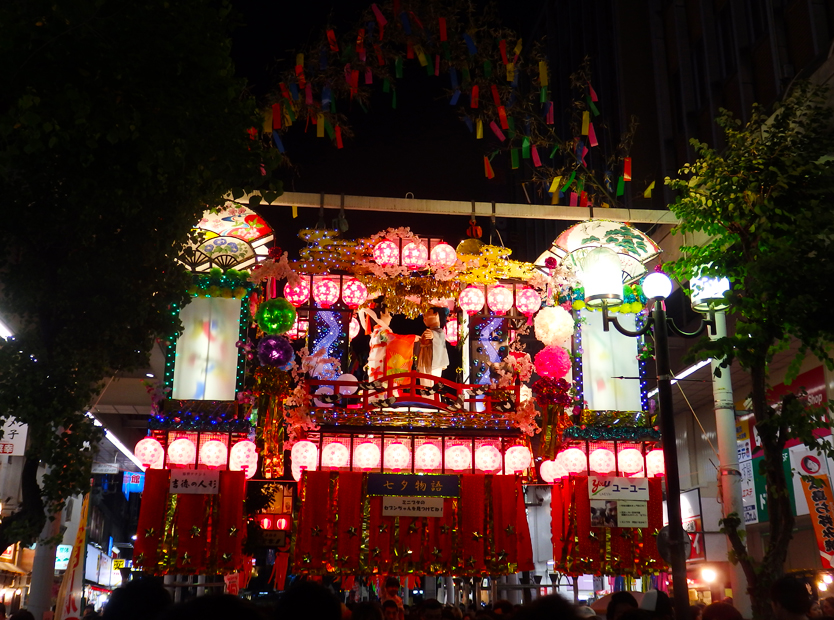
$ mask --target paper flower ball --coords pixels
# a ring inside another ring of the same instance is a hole
[[[180,465],[189,465],[194,463],[197,453],[196,447],[193,441],[187,438],[182,437],[172,442],[168,447],[168,462]]]
[[[293,306],[298,307],[300,306],[308,300],[310,295],[310,288],[307,279],[302,277],[296,286],[291,286],[287,284],[284,289],[284,296]]]
[[[383,267],[391,267],[397,265],[399,256],[399,249],[396,243],[389,240],[383,240],[374,247],[373,256],[376,263]]]
[[[457,255],[454,249],[448,244],[442,242],[436,245],[435,245],[431,252],[430,264],[434,269],[449,268],[455,265],[457,261]]]
[[[483,472],[492,473],[501,469],[502,461],[501,453],[495,446],[485,445],[476,449],[475,454],[475,467]]]
[[[560,306],[551,306],[540,309],[534,320],[536,338],[547,346],[561,345],[567,341],[574,333],[574,320],[570,313]]]
[[[151,437],[146,437],[138,442],[134,449],[134,454],[139,461],[144,465],[155,469],[160,468],[164,455],[164,450],[159,441]],[[160,467],[153,467],[158,463]]]
[[[567,374],[571,367],[571,359],[569,353],[561,347],[555,346],[547,346],[535,356],[535,364],[536,370],[541,377],[556,379],[563,377]]]
[[[442,459],[442,455],[439,447],[432,443],[424,443],[417,448],[415,452],[415,465],[417,470],[426,471],[435,470],[440,468]]]
[[[348,308],[355,309],[362,305],[366,301],[368,294],[367,287],[357,279],[351,278],[344,282],[342,290],[342,298]]]
[[[476,286],[469,286],[461,292],[458,299],[458,302],[461,308],[471,316],[481,311],[485,303],[485,297],[481,288]]]
[[[489,288],[487,299],[487,304],[491,311],[500,316],[505,314],[513,305],[513,295],[511,290],[504,286],[500,285],[494,285]]]
[[[286,298],[277,298],[264,301],[259,305],[255,318],[258,325],[261,330],[268,334],[277,335],[283,334],[291,329],[295,322],[297,314],[294,306]]]
[[[289,340],[282,336],[267,335],[261,338],[257,347],[257,353],[259,361],[262,365],[269,366],[283,367],[292,361],[294,354],[293,348]]]

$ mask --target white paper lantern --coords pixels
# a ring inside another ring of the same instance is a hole
[[[385,449],[384,464],[385,469],[402,470],[409,468],[410,458],[410,450],[402,443],[397,442],[389,444]]]
[[[352,317],[349,326],[349,339],[352,340],[358,336],[361,328],[359,321],[356,317]]]
[[[318,465],[318,447],[313,443],[307,440],[303,440],[295,443],[292,448],[291,453],[293,468],[297,467],[300,471],[304,470],[315,471]],[[296,479],[297,481],[300,477],[300,475]]]
[[[570,448],[558,454],[557,459],[569,474],[576,474],[584,472],[587,470],[587,462],[585,453],[580,448]]]
[[[158,462],[161,469],[161,463],[164,456],[164,450],[159,441],[151,437],[146,437],[138,442],[134,449],[134,455],[145,467],[158,468],[152,466]]]
[[[505,454],[506,470],[508,474],[513,474],[521,472],[530,467],[532,460],[532,452],[525,446],[517,445],[508,449]]]
[[[381,456],[380,449],[375,443],[369,442],[362,442],[354,448],[353,461],[353,468],[362,470],[378,468],[380,464]]]
[[[541,463],[540,468],[540,473],[541,477],[546,483],[551,484],[557,479],[565,478],[569,475],[567,471],[558,460],[548,460]]]
[[[592,472],[600,474],[606,474],[616,470],[616,458],[612,450],[604,448],[597,448],[590,453],[589,458],[589,462]]]
[[[489,445],[485,445],[476,449],[475,454],[475,462],[476,468],[484,472],[491,473],[501,469],[502,462],[501,453],[495,446]]]
[[[455,471],[461,471],[472,468],[472,455],[471,451],[467,446],[461,445],[455,445],[446,449],[445,454],[445,462],[446,468]]]
[[[204,443],[200,450],[200,462],[211,467],[219,467],[226,464],[228,457],[228,452],[226,446],[221,441],[215,440],[211,440]]]
[[[574,334],[574,320],[570,313],[560,306],[551,306],[540,309],[534,320],[536,338],[547,346],[562,346]]]
[[[482,289],[477,286],[470,285],[461,292],[458,298],[458,304],[469,316],[473,315],[481,311],[485,303],[485,297]]]
[[[258,455],[256,443],[246,440],[238,442],[232,446],[229,457],[229,469],[233,471],[244,471],[246,479],[252,478],[255,474],[257,470]]]
[[[358,389],[358,380],[354,375],[350,374],[343,374],[336,379],[336,381],[340,381],[352,383],[352,385],[343,385],[338,388],[339,394],[344,395],[350,395],[355,393]]]
[[[349,458],[350,454],[347,446],[340,442],[330,442],[322,450],[322,467],[335,468],[343,468],[348,466]]]
[[[441,468],[442,456],[440,448],[433,443],[424,443],[417,448],[415,452],[415,469],[422,471],[431,471]]]
[[[659,449],[656,449],[649,452],[646,456],[646,468],[648,477],[665,476],[665,464],[663,451]]]
[[[197,451],[194,442],[187,438],[182,437],[172,442],[168,448],[168,462],[179,465],[189,465],[194,463],[197,455]]]
[[[639,449],[631,448],[627,448],[620,451],[617,456],[618,466],[619,471],[625,474],[634,474],[643,471],[643,456]]]
[[[315,395],[333,395],[334,391],[332,387],[328,386],[321,386],[316,390]],[[318,399],[314,398],[314,404],[318,407],[323,408],[332,407],[333,405],[329,403],[326,403]]]

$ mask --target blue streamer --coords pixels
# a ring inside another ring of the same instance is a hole
[[[329,113],[332,99],[331,90],[329,86],[325,85],[322,89],[322,110]]]
[[[407,14],[404,10],[400,15],[400,18],[404,28],[406,35],[412,35],[410,23]]]
[[[450,105],[454,105],[453,106],[457,104],[461,94],[461,91],[458,89],[456,89],[452,96],[450,101]]]
[[[298,88],[296,83],[291,83],[290,85],[290,89],[292,96],[293,100],[298,100],[299,96],[299,93]]]
[[[468,115],[463,117],[465,118],[463,119],[469,130],[471,134],[472,133],[474,132],[474,124],[471,118]]]
[[[285,148],[283,144],[277,131],[273,131],[272,134],[274,143],[279,152],[283,154],[285,153]]]
[[[472,38],[467,32],[463,36],[469,51],[470,55],[475,55],[477,52],[477,48]]]
[[[366,40],[371,40],[373,37],[374,30],[376,23],[375,21],[371,21],[367,23],[367,33]]]

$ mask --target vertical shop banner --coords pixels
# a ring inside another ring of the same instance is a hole
[[[86,544],[86,529],[89,505],[89,492],[83,500],[78,529],[67,569],[64,575],[57,597],[54,620],[79,620],[83,613],[82,601],[84,584],[84,555]]]
[[[802,486],[809,509],[817,541],[823,569],[829,569],[834,567],[834,503],[832,497],[829,479],[826,475],[802,477]]]

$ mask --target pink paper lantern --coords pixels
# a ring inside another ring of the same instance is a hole
[[[228,454],[226,446],[221,441],[215,440],[211,440],[204,443],[200,450],[200,462],[211,467],[219,467],[227,464]]]
[[[500,285],[490,286],[487,297],[487,304],[491,311],[500,316],[504,315],[513,305],[513,295],[511,290],[504,286]]]
[[[461,471],[472,468],[472,454],[469,448],[463,445],[455,445],[446,449],[445,454],[445,464],[448,469],[452,469],[454,471]]]
[[[380,463],[381,457],[380,449],[375,443],[369,442],[362,442],[354,448],[353,463],[354,469],[360,469],[364,470],[378,468]]]
[[[355,309],[362,305],[366,301],[368,294],[367,287],[360,281],[352,277],[343,283],[342,294],[342,298],[348,308]]]
[[[491,473],[501,469],[502,463],[501,453],[495,446],[485,445],[476,449],[475,454],[475,464],[477,469],[484,472]]]
[[[530,288],[525,288],[517,291],[515,305],[519,312],[520,312],[529,319],[541,308],[541,297],[536,291]]]
[[[505,456],[506,468],[507,474],[513,474],[521,472],[530,467],[532,462],[532,452],[525,446],[518,445],[510,448],[506,451]]]
[[[297,314],[294,323],[291,329],[284,335],[290,339],[294,340],[306,337],[309,327],[309,321],[305,319],[300,319]]]
[[[403,248],[402,259],[404,265],[412,270],[419,270],[425,268],[428,263],[428,249],[423,244],[416,242],[410,242]]]
[[[310,289],[307,278],[302,276],[299,282],[296,286],[291,286],[287,284],[284,289],[284,296],[293,306],[298,307],[304,304],[309,299],[310,293]]]
[[[182,437],[172,442],[168,448],[168,462],[179,465],[189,465],[194,463],[197,455],[197,451],[194,442],[187,438]]]
[[[432,249],[430,263],[433,268],[438,269],[445,268],[447,269],[453,267],[457,261],[457,255],[455,249],[450,245],[444,242],[441,242]]]
[[[440,468],[442,461],[442,455],[438,446],[432,443],[424,443],[417,448],[415,452],[415,469],[422,471],[432,471]]]
[[[359,321],[356,317],[352,317],[349,326],[349,339],[351,340],[358,336],[361,328]]]
[[[587,470],[586,454],[580,448],[570,448],[558,454],[557,459],[559,462],[569,474],[576,474],[581,473]]]
[[[483,291],[478,286],[469,286],[461,292],[458,299],[458,302],[461,308],[470,316],[475,314],[481,311],[485,303],[485,299]]]
[[[616,466],[616,458],[612,450],[605,448],[599,448],[592,451],[589,456],[589,462],[592,472],[600,474],[606,474],[615,470]]]
[[[625,474],[635,474],[643,470],[643,456],[639,449],[631,448],[625,448],[627,449],[620,450],[617,456],[618,466],[619,471]]]
[[[540,476],[546,483],[551,484],[557,479],[565,478],[569,475],[567,471],[558,460],[548,460],[541,463],[540,468]]]
[[[556,346],[547,346],[538,353],[535,357],[535,367],[538,374],[542,377],[557,379],[565,376],[571,367],[571,359],[569,354],[564,348]]]
[[[374,247],[373,253],[373,257],[376,263],[383,267],[390,267],[398,265],[399,252],[399,248],[397,244],[389,240],[383,240]]]
[[[324,278],[315,282],[313,286],[313,298],[322,308],[326,309],[333,305],[339,299],[339,287],[337,283],[329,279]]]
[[[308,470],[313,471],[317,470],[318,461],[318,447],[313,443],[307,440],[303,440],[295,443],[292,448],[291,453],[291,457],[294,470],[296,467],[300,471]],[[296,479],[300,479],[300,474]]]
[[[159,441],[151,437],[147,437],[137,442],[134,450],[134,454],[139,461],[146,467],[154,468],[161,468],[161,463],[164,457],[164,450]],[[153,466],[159,462],[159,467]]]
[[[398,442],[389,444],[385,449],[384,462],[385,469],[402,470],[409,468],[411,454],[407,446]]]
[[[348,466],[349,458],[350,454],[347,446],[340,442],[330,442],[322,450],[322,467],[335,468],[343,468]]]
[[[457,318],[453,316],[448,319],[445,328],[445,333],[447,342],[453,346],[456,346],[458,344],[459,336],[458,337],[459,329],[459,324]]]
[[[663,451],[659,449],[656,449],[649,452],[646,456],[646,468],[648,477],[665,476],[665,464]]]
[[[256,443],[246,440],[238,442],[232,446],[229,457],[229,469],[232,471],[244,471],[246,479],[252,478],[255,474],[257,470],[258,455]]]

